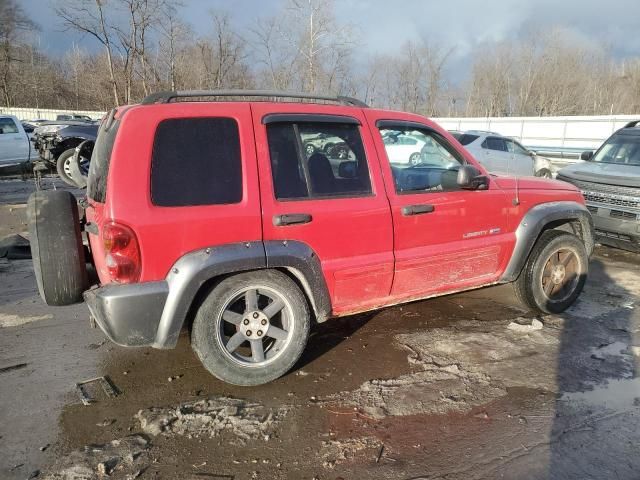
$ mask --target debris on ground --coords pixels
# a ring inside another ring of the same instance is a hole
[[[6,258],[10,260],[14,260],[31,259],[31,255],[30,242],[24,236],[17,234],[12,234],[0,240],[0,258]]]
[[[335,440],[323,441],[321,446],[320,455],[323,460],[323,466],[326,468],[333,468],[338,464],[355,461],[362,461],[368,458],[377,463],[378,463],[382,454],[383,446],[381,441],[372,437],[362,437],[360,438],[353,438],[342,440]]]
[[[27,363],[17,363],[19,364],[15,364],[3,367],[0,367],[0,373],[4,373],[24,368],[29,364]]]
[[[466,413],[476,406],[482,405],[507,394],[507,387],[525,386],[553,391],[556,387],[553,375],[548,375],[548,359],[556,356],[559,341],[557,329],[534,330],[525,338],[509,329],[490,333],[472,328],[464,332],[443,328],[421,333],[395,335],[395,343],[409,352],[407,360],[416,371],[394,378],[368,380],[354,391],[342,392],[319,399],[322,404],[351,406],[374,419],[381,419],[387,416],[403,416],[421,414],[444,414],[450,412]],[[523,375],[521,370],[513,367],[523,358],[530,358],[531,374]],[[541,320],[533,319],[541,324]]]
[[[54,315],[48,314],[37,316],[25,316],[12,314],[8,314],[0,313],[0,327],[12,327],[19,326],[30,323],[43,320],[52,319]]]
[[[119,390],[117,388],[112,382],[108,376],[100,376],[76,383],[76,389],[82,403],[86,406],[95,402],[94,397],[90,396],[87,391],[87,386],[95,383],[99,385],[108,397],[115,397],[119,394]]]
[[[147,452],[149,447],[149,441],[142,435],[131,435],[121,439],[117,439],[105,444],[97,445],[88,445],[59,458],[44,476],[44,480],[91,480],[108,476],[118,473],[118,477],[137,475],[148,466]]]
[[[518,317],[509,324],[507,328],[513,331],[524,333],[528,333],[534,331],[542,329],[544,325],[540,320],[535,318],[531,319],[527,319],[522,317]]]
[[[228,432],[244,440],[263,438],[269,438],[275,426],[288,413],[288,407],[283,407],[276,409],[267,408],[261,404],[227,397],[210,398],[181,404],[177,407],[151,408],[139,411],[135,417],[139,421],[144,432],[153,435],[183,435],[189,438],[202,436],[215,437],[224,432]]]

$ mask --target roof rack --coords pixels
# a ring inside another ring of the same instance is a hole
[[[301,99],[322,100],[336,102],[345,105],[364,108],[368,108],[368,105],[360,100],[351,97],[343,96],[336,96],[336,97],[306,93],[260,90],[186,90],[182,91],[164,91],[151,94],[144,98],[140,104],[145,105],[160,103],[169,103],[172,99],[202,97],[256,97],[289,98]]]
[[[640,125],[640,120],[636,120],[628,123],[623,127],[625,128],[629,128],[638,126],[639,123]]]

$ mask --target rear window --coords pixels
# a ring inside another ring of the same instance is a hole
[[[108,121],[103,122],[100,126],[91,158],[87,183],[87,194],[89,198],[101,203],[105,203],[107,180],[111,156],[115,140],[120,124],[120,120],[115,120],[110,125],[108,129],[106,129]],[[108,118],[112,118],[110,114]]]
[[[468,145],[474,141],[479,138],[479,136],[470,134],[463,134],[458,137],[457,138],[460,144],[464,146]]]
[[[239,133],[236,121],[230,118],[182,118],[165,120],[158,125],[154,141],[151,166],[151,197],[154,204],[160,206],[189,206],[239,203],[242,198],[242,172]]]

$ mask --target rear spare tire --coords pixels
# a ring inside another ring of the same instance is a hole
[[[84,250],[80,229],[78,206],[75,197],[68,191],[56,190],[58,191],[37,191],[29,197],[27,209],[32,257],[39,293],[47,305],[60,306],[83,302],[82,295],[88,284]]]

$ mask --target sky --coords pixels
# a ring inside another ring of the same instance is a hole
[[[356,24],[358,49],[367,54],[394,54],[406,40],[425,40],[446,49],[455,47],[452,58],[453,69],[467,62],[475,49],[488,47],[492,42],[515,39],[532,29],[543,29],[558,26],[562,27],[576,43],[599,46],[609,50],[615,58],[640,57],[640,0],[487,0],[334,0],[335,14],[341,22]],[[211,8],[229,11],[239,32],[245,31],[260,17],[276,15],[285,0],[183,0],[182,16],[197,33],[203,34],[210,30],[207,13]],[[98,48],[95,41],[72,32],[64,32],[53,11],[56,0],[18,0],[26,12],[40,27],[40,43],[50,54],[61,55],[75,42],[87,49]]]

